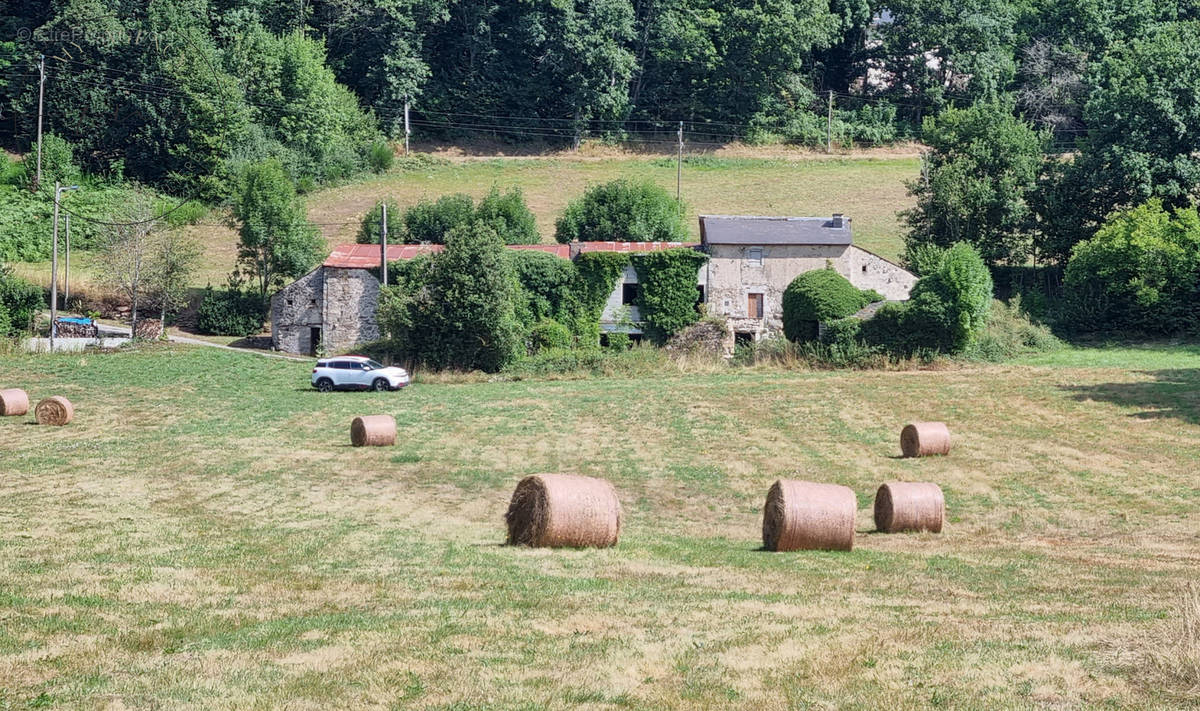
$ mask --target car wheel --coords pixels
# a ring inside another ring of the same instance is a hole
[[[387,380],[383,378],[378,378],[373,381],[373,389],[378,392],[386,391],[390,388]]]
[[[325,378],[321,378],[317,383],[317,387],[318,391],[325,393],[332,392],[334,388],[332,380]]]

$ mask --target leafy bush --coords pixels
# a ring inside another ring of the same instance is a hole
[[[395,155],[391,146],[385,141],[381,140],[377,140],[370,145],[367,152],[367,163],[372,172],[377,173],[382,173],[387,171],[393,166],[395,159]]]
[[[514,188],[503,195],[494,187],[481,201],[475,213],[475,219],[483,222],[495,230],[506,244],[538,244],[541,240],[537,229],[535,216],[526,204],[521,188]]]
[[[912,290],[910,309],[917,322],[924,322],[922,330],[932,339],[936,330],[941,332],[937,338],[923,344],[955,353],[963,351],[985,328],[993,298],[993,284],[991,274],[978,251],[968,243],[957,243],[947,250],[940,265],[933,273],[919,280]]]
[[[470,224],[474,217],[474,203],[470,196],[463,194],[444,195],[435,201],[422,200],[405,211],[402,218],[405,241],[411,243],[445,244],[447,233]]]
[[[389,243],[394,241],[398,243],[403,242],[403,227],[402,214],[396,201],[390,198],[386,198],[375,205],[363,219],[356,237],[356,242],[360,244],[378,244],[381,239],[382,210],[385,203],[387,207],[389,226]]]
[[[987,324],[992,300],[992,279],[989,271],[976,249],[965,243],[959,243],[945,251],[941,261],[931,273],[920,279],[914,287],[909,301],[901,304],[887,304],[880,308],[873,317],[862,324],[861,333],[865,343],[883,347],[897,355],[909,355],[922,351],[963,352],[981,335]]]
[[[34,319],[43,305],[43,294],[41,289],[15,276],[9,267],[0,265],[0,337],[14,337],[30,331]]]
[[[529,351],[535,354],[546,349],[559,348],[571,348],[573,340],[570,330],[565,326],[551,319],[544,319],[536,324],[529,332]]]
[[[1034,323],[1022,312],[1019,295],[1008,304],[998,300],[993,302],[987,328],[963,353],[970,359],[998,362],[1027,353],[1051,351],[1061,347],[1061,343],[1046,326]]]
[[[867,293],[855,287],[844,277],[831,268],[827,268],[803,273],[794,279],[785,290],[783,298],[783,325],[786,338],[792,342],[816,339],[819,323],[849,316],[870,303],[877,293],[873,292]]]
[[[210,287],[205,292],[197,312],[197,330],[204,334],[228,336],[249,336],[259,333],[263,327],[264,313],[263,302],[258,294],[245,293],[235,289],[215,290]]]
[[[403,281],[385,291],[379,312],[379,322],[385,337],[397,346],[401,359],[410,360],[435,369],[458,369],[497,372],[520,356],[520,328],[515,315],[514,303],[517,280],[503,244],[494,230],[480,222],[457,227],[446,235],[446,249],[430,258],[419,280]]]
[[[708,255],[688,248],[679,248],[633,255],[631,261],[638,275],[639,287],[637,304],[648,334],[659,343],[699,320],[700,314],[696,307],[698,298],[697,283],[697,271],[708,259]]]
[[[1112,216],[1093,238],[1080,243],[1074,248],[1065,273],[1067,322],[1077,329],[1132,331],[1153,334],[1168,334],[1194,328],[1200,321],[1195,312],[1195,298],[1200,281],[1200,216],[1194,207],[1168,212],[1159,200],[1151,200],[1146,204]]]
[[[922,277],[931,274],[939,267],[947,249],[937,245],[910,241],[906,243],[902,260],[903,264],[918,277]]]
[[[571,329],[576,322],[579,303],[577,292],[579,275],[574,263],[547,253],[533,250],[509,250],[505,253],[512,264],[520,286],[515,307],[518,320],[527,328],[547,319],[555,320]]]
[[[834,345],[847,346],[861,342],[861,335],[862,319],[847,317],[826,322],[820,338],[820,342],[827,345]]]
[[[576,241],[682,241],[687,238],[688,232],[682,217],[682,208],[665,189],[650,181],[633,181],[621,179],[592,187],[581,198],[571,202],[556,224],[555,239],[561,243]]]

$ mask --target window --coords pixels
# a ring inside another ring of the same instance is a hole
[[[309,303],[310,307],[314,307],[318,304],[317,303],[316,299],[310,299]]]
[[[862,273],[866,273],[867,271],[867,265],[863,264],[861,268]]]
[[[750,332],[735,332],[735,346],[739,346],[751,344],[754,340],[754,334]]]
[[[622,304],[627,305],[635,303],[639,294],[639,285],[636,283],[626,283],[622,285]]]
[[[292,299],[288,299],[287,298],[286,303],[288,306],[292,306],[293,305],[293,301]]]
[[[763,318],[764,295],[760,293],[752,293],[748,295],[747,317],[760,319]]]
[[[763,267],[763,249],[760,247],[753,247],[748,250],[748,261],[751,266],[759,267]]]
[[[705,285],[697,285],[697,304],[702,304],[706,302]]]

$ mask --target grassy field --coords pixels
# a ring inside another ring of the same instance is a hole
[[[902,249],[897,212],[912,205],[903,182],[917,177],[920,160],[912,155],[882,155],[875,157],[733,158],[704,156],[689,159],[683,169],[682,194],[688,206],[687,222],[698,241],[698,214],[826,215],[841,211],[854,219],[855,243],[893,260]],[[545,158],[505,158],[455,161],[421,170],[398,170],[308,195],[309,219],[318,224],[329,245],[353,241],[362,217],[385,195],[394,198],[403,208],[424,199],[462,191],[480,199],[494,186],[502,190],[520,186],[537,218],[543,241],[553,242],[554,222],[569,201],[581,195],[587,186],[623,177],[653,180],[675,193],[676,169],[674,158],[618,157],[574,158],[561,156]],[[220,212],[215,212],[200,225],[187,228],[205,247],[202,267],[194,279],[196,286],[222,286],[236,259],[237,232],[222,224]],[[88,253],[73,253],[73,272],[81,282],[94,279],[94,259]],[[17,264],[19,274],[38,283],[49,285],[49,263]]]
[[[158,347],[115,354],[0,357],[0,386],[24,386],[34,398],[63,393],[77,403],[76,421],[63,430],[35,427],[24,416],[0,422],[0,709],[331,709],[1125,709],[1197,707],[1200,639],[1185,637],[1181,603],[1200,578],[1200,399],[1200,349],[1192,347],[1062,351],[1015,364],[903,372],[732,371],[671,377],[421,383],[402,393],[321,395],[307,388],[308,364],[204,348]],[[503,546],[502,514],[518,478],[541,471],[608,476],[619,489],[626,516],[621,544],[606,551],[532,550]],[[761,501],[772,480],[785,475],[853,486],[861,506],[853,553],[760,553]],[[950,518],[943,534],[874,534],[868,508],[877,485],[893,479],[936,481],[946,492]],[[912,418],[945,419],[958,439],[950,458],[898,460],[898,430]],[[349,419],[373,411],[395,414],[403,433],[395,449],[349,448]]]

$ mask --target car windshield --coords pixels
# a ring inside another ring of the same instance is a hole
[[[364,365],[369,370],[381,369],[385,367],[380,363],[376,361],[372,360],[367,360]]]

